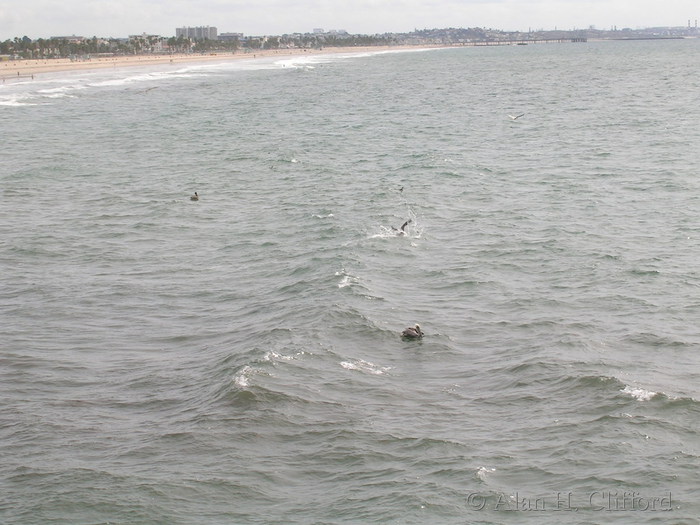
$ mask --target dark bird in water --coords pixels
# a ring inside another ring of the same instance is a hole
[[[198,201],[199,199],[198,193],[196,192],[194,192],[194,196],[193,194],[190,198],[190,200],[194,201]]]
[[[403,186],[399,188],[399,192],[403,192],[404,188]]]
[[[516,120],[521,117],[524,116],[524,113],[516,115],[508,115],[512,120]]]
[[[403,330],[402,334],[401,334],[403,338],[411,339],[415,339],[422,338],[424,334],[421,330],[419,325],[417,324],[413,327],[408,327]]]
[[[392,230],[396,231],[398,234],[399,235],[406,235],[405,228],[406,228],[408,224],[412,222],[411,219],[410,219],[403,223],[403,225],[399,228],[401,229],[394,228],[392,225]]]

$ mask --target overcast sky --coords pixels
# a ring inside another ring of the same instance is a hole
[[[507,30],[597,28],[640,28],[658,26],[684,26],[700,17],[700,0],[0,0],[0,41],[26,35],[32,39],[74,35],[82,36],[121,37],[144,33],[172,37],[177,26],[215,26],[219,32],[236,32],[248,35],[278,35],[297,32],[310,32],[315,28],[365,34],[392,32],[408,32],[416,29],[458,27],[481,27]]]

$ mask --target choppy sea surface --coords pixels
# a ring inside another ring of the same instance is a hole
[[[530,45],[316,56],[47,74],[0,84],[0,335],[0,521],[4,524],[522,524],[700,524],[700,111],[699,40]],[[402,329],[419,322],[424,339],[403,341]]]

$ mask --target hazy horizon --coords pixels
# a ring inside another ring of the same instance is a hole
[[[215,26],[220,32],[236,32],[248,35],[276,35],[296,33],[309,33],[318,28],[326,30],[344,30],[352,34],[405,33],[418,29],[457,27],[481,27],[509,31],[586,29],[590,27],[607,30],[613,28],[681,27],[695,24],[700,15],[700,5],[694,0],[528,0],[520,2],[515,0],[389,0],[378,5],[373,0],[360,0],[351,6],[328,0],[299,0],[295,2],[272,0],[251,5],[237,0],[223,5],[216,0],[202,0],[196,3],[190,0],[161,1],[131,0],[117,4],[101,0],[85,4],[76,0],[65,0],[59,4],[45,0],[26,1],[6,0],[0,8],[0,40],[26,36],[33,39],[73,35],[85,36],[118,37],[145,33],[172,37],[179,26]]]

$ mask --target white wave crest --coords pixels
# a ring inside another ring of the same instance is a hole
[[[305,354],[305,351],[300,351],[292,355],[281,354],[273,350],[266,353],[263,357],[263,361],[289,361],[294,360]]]
[[[374,375],[382,375],[392,368],[390,367],[383,367],[370,362],[359,359],[358,360],[348,361],[342,361],[340,364],[342,367],[348,370],[354,370]]]
[[[242,388],[247,388],[250,384],[250,376],[252,373],[252,368],[246,365],[234,376],[233,381],[236,386]]]
[[[495,472],[496,469],[482,466],[477,470],[476,475],[480,480],[485,482],[488,474]]]
[[[624,389],[621,389],[621,392],[625,393],[631,396],[640,401],[649,401],[660,393],[633,386],[626,385]]]
[[[16,107],[29,106],[34,106],[39,104],[29,101],[29,97],[20,95],[11,95],[4,97],[0,97],[0,106],[12,106]]]
[[[338,288],[344,288],[349,287],[355,285],[361,284],[359,278],[348,273],[343,269],[335,273],[335,276],[342,277],[338,284]]]

